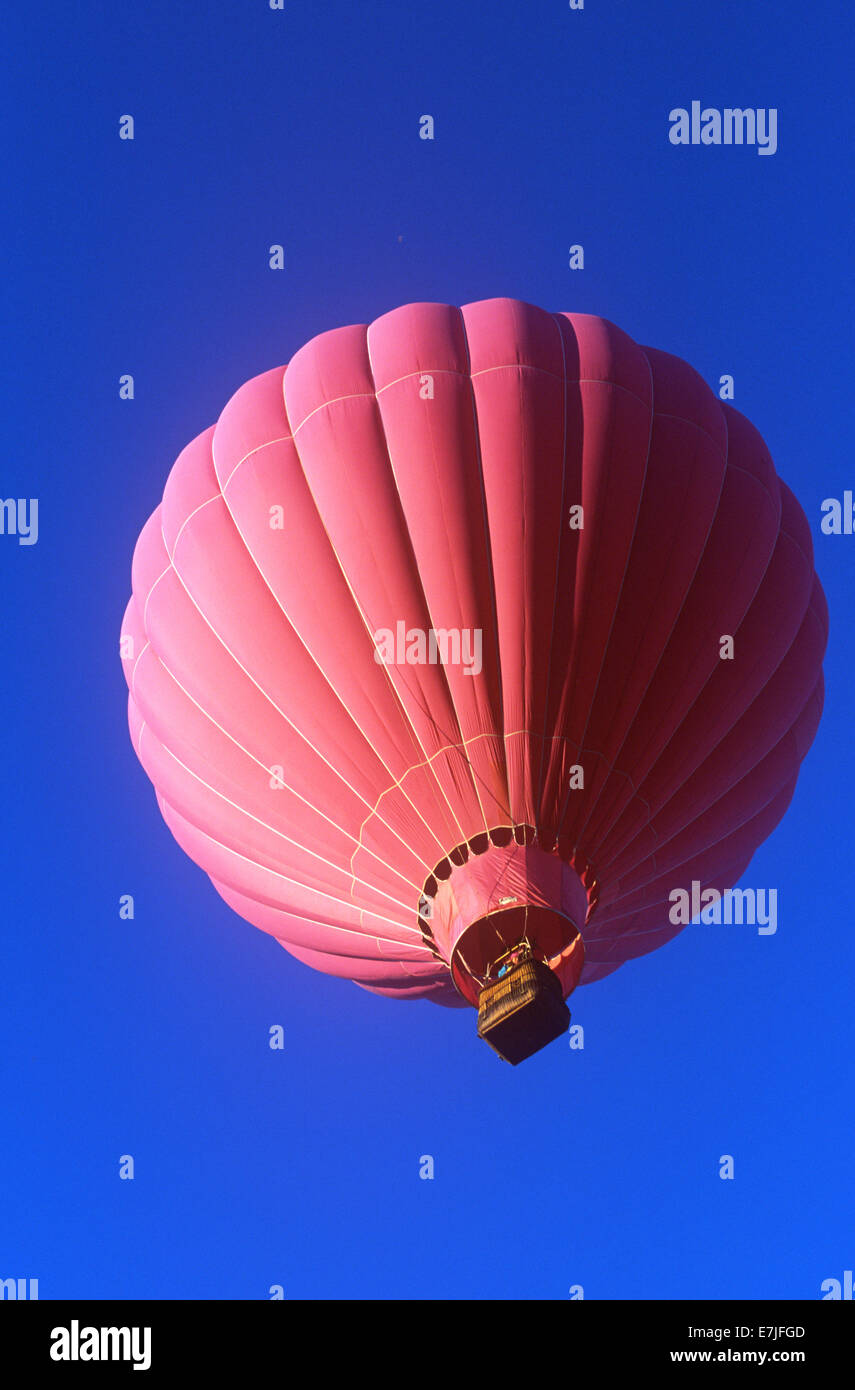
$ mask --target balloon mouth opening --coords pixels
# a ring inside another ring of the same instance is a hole
[[[503,849],[515,845],[524,846],[537,844],[538,833],[535,827],[526,823],[494,827],[459,844],[437,863],[424,885],[423,894],[434,898],[441,883],[448,880],[456,868],[461,867],[471,859],[486,854],[493,848]]]
[[[590,894],[584,878],[561,854],[558,845],[548,850],[538,843],[536,831],[529,825],[502,826],[460,845],[446,855],[426,881],[419,904],[419,920],[424,942],[449,971],[456,990],[470,1004],[477,1007],[482,990],[496,979],[501,962],[518,946],[556,975],[564,998],[577,984],[585,956],[580,929],[587,919]]]

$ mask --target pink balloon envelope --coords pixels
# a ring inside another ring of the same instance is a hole
[[[289,362],[247,382],[178,458],[136,548],[122,647],[132,739],[171,832],[232,908],[308,965],[390,997],[474,1005],[495,961],[524,936],[557,976],[563,996],[674,937],[673,890],[729,890],[785,812],[821,715],[827,614],[806,519],[753,426],[676,356],[640,346],[607,320],[499,299],[458,307],[421,302],[311,339]]]

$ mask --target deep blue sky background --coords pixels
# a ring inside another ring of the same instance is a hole
[[[854,1266],[852,737],[855,538],[820,535],[820,501],[852,487],[851,6],[843,4],[590,0],[580,14],[563,3],[297,4],[272,13],[264,0],[74,4],[51,0],[5,17],[3,103],[11,204],[6,213],[3,495],[40,498],[39,544],[2,537],[3,962],[0,1277],[39,1277],[41,1297],[263,1298],[276,1282],[292,1297],[564,1298],[574,1283],[590,1298],[819,1297],[821,1281]],[[826,711],[789,812],[742,882],[779,890],[779,932],[765,939],[744,928],[690,926],[674,943],[575,995],[571,1007],[587,1038],[583,1053],[559,1042],[514,1071],[474,1038],[474,1014],[388,1002],[307,969],[233,915],[170,837],[129,742],[118,639],[135,540],[181,447],[210,423],[243,380],[285,361],[310,335],[420,299],[462,303],[499,294],[610,317],[639,341],[683,355],[712,383],[732,372],[738,406],[759,428],[810,518],[831,614]],[[779,152],[670,146],[667,112],[691,103],[779,108]],[[286,272],[266,268],[270,243],[285,244]],[[584,243],[585,272],[568,270],[567,247]],[[121,373],[135,374],[136,401],[117,399]],[[418,140],[418,117],[435,115],[436,141]],[[135,142],[117,139],[121,114],[136,117]],[[735,1182],[718,1179],[720,1154],[735,1155]],[[136,896],[136,920],[118,920],[122,893]],[[122,1153],[135,1156],[135,1181],[117,1178]],[[266,1045],[272,1023],[285,1026],[285,1051]],[[418,1159],[433,1154],[436,1180],[419,1180]]]

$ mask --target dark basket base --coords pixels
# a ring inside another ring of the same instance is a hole
[[[570,1021],[570,1012],[562,996],[560,982],[544,963],[534,960],[527,960],[513,966],[503,978],[485,987],[479,996],[478,1035],[489,1044],[498,1055],[514,1066],[527,1058],[567,1031]]]

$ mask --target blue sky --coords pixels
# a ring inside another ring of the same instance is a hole
[[[590,1298],[814,1298],[853,1261],[852,781],[853,537],[820,535],[820,503],[852,486],[850,105],[851,11],[841,3],[605,3],[379,5],[230,3],[64,5],[52,0],[7,17],[4,107],[13,194],[6,220],[3,497],[39,497],[39,543],[25,547],[2,535],[3,968],[0,1277],[38,1277],[41,1297],[265,1298],[276,1283],[291,1297],[565,1298],[575,1284]],[[461,303],[501,294],[611,318],[639,341],[685,356],[711,384],[732,373],[736,406],[756,424],[810,518],[831,616],[825,715],[788,813],[742,882],[778,889],[778,933],[701,925],[570,1000],[585,1051],[557,1043],[513,1071],[474,1038],[474,1013],[388,1002],[307,969],[233,915],[170,837],[130,745],[117,642],[135,540],[181,447],[209,424],[242,381],[287,359],[310,335],[420,299]],[[692,102],[778,109],[778,151],[671,146],[667,113]],[[285,272],[266,268],[272,242],[285,245]],[[117,139],[122,114],[135,115],[135,142]],[[135,921],[119,920],[119,895],[135,895]],[[585,245],[585,271],[567,268],[571,244]],[[435,116],[436,140],[418,140],[421,114]],[[117,397],[122,372],[137,381],[132,404]],[[135,1156],[135,1180],[119,1181],[119,1155]],[[735,1181],[719,1180],[719,1155],[734,1155]],[[419,1180],[420,1155],[434,1155],[435,1180]],[[281,1053],[266,1045],[272,1023],[286,1030]]]

